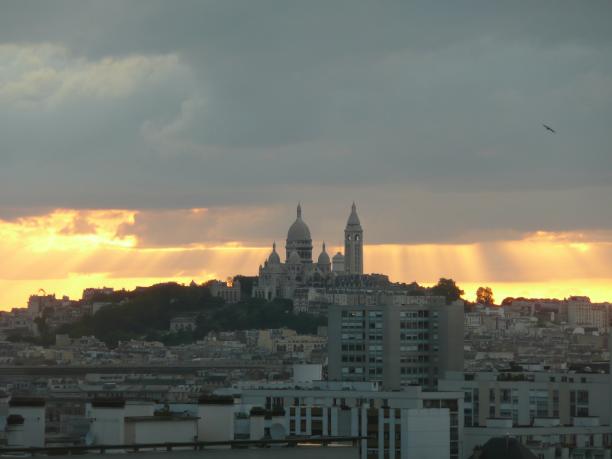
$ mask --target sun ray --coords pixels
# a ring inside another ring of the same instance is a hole
[[[234,240],[229,241],[201,240],[152,247],[142,245],[138,234],[126,234],[119,229],[134,223],[139,211],[106,209],[98,210],[58,209],[49,213],[10,221],[0,220],[0,309],[23,306],[28,296],[40,288],[77,299],[85,287],[107,286],[125,288],[167,281],[187,283],[193,279],[200,283],[214,277],[223,279],[234,274],[254,275],[270,251],[268,244]],[[434,283],[441,277],[453,277],[466,292],[466,299],[472,299],[478,286],[487,285],[493,288],[496,298],[500,300],[507,296],[562,297],[577,294],[590,296],[595,301],[612,300],[612,244],[606,238],[586,232],[562,233],[540,231],[528,234],[523,239],[467,244],[394,244],[366,245],[364,251],[366,272],[387,273],[392,281],[415,282],[427,285]],[[172,214],[177,226],[193,224],[189,216],[206,214],[208,209],[187,209],[185,221],[179,221],[179,213]],[[343,247],[334,247],[330,252],[342,251]]]

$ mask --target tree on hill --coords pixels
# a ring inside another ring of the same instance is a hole
[[[480,304],[487,305],[493,305],[494,303],[493,290],[489,287],[484,287],[482,286],[477,289],[476,296],[476,302]]]
[[[241,294],[243,298],[252,296],[253,287],[257,280],[257,276],[253,276],[235,275],[234,278],[234,282],[239,280],[241,289]]]
[[[458,287],[453,279],[440,278],[440,279],[436,285],[430,288],[431,294],[437,296],[444,296],[448,304],[461,298],[464,293],[465,292]]]
[[[164,331],[168,330],[171,318],[177,315],[188,313],[196,314],[207,309],[218,308],[223,305],[223,301],[211,295],[209,289],[199,286],[191,286],[187,287],[172,283],[154,285],[147,288],[139,288],[113,298],[115,302],[103,307],[93,316],[87,316],[77,322],[60,327],[57,333],[67,333],[74,337],[93,335],[107,343],[113,345],[118,341],[146,336],[154,331]]]

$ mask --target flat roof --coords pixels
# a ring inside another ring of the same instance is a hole
[[[125,417],[125,422],[170,422],[193,421],[199,419],[199,417],[193,416],[165,416],[131,416]]]
[[[206,449],[204,453],[201,451],[175,451],[165,452],[160,450],[158,451],[130,452],[130,458],[135,459],[202,459],[203,456],[224,459],[285,459],[290,455],[292,459],[359,459],[359,449],[356,447],[342,445],[325,447],[304,445],[295,447],[289,449],[282,447],[256,448],[220,449]],[[109,454],[94,454],[97,459],[117,459],[118,453],[113,453]],[[66,455],[54,455],[54,459],[74,459],[74,456]]]

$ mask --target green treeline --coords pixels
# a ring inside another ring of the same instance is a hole
[[[316,333],[317,326],[325,324],[327,319],[306,314],[292,314],[292,301],[284,300],[267,301],[250,297],[238,304],[226,304],[219,298],[213,297],[206,286],[182,286],[171,282],[129,292],[118,292],[95,300],[112,303],[101,308],[96,314],[85,317],[78,322],[60,327],[55,333],[67,333],[73,338],[92,335],[112,346],[120,340],[135,339],[159,340],[167,344],[179,344],[202,338],[211,331],[220,331],[287,327],[301,333]],[[179,315],[192,315],[196,317],[197,328],[194,332],[168,333],[171,318]]]

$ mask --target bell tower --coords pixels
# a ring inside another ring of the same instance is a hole
[[[348,274],[363,274],[363,230],[361,226],[359,218],[356,211],[356,204],[353,202],[350,216],[349,216],[345,230],[345,272]]]

